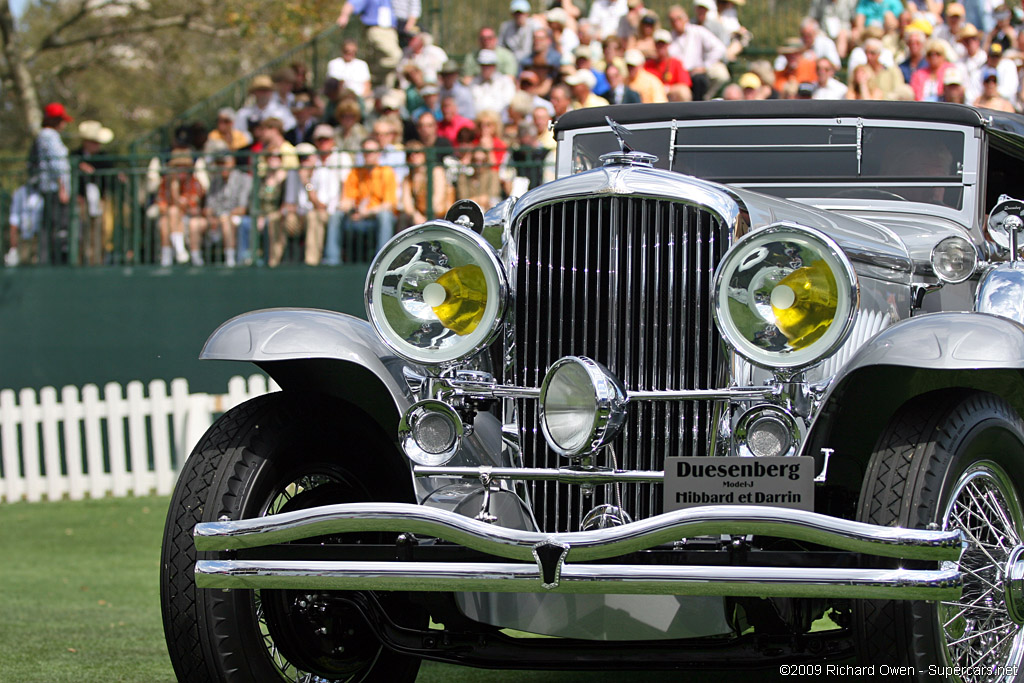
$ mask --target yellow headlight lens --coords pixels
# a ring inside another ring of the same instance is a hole
[[[716,323],[727,342],[747,360],[766,368],[798,368],[816,363],[834,351],[844,340],[852,327],[857,310],[858,291],[855,271],[841,248],[828,236],[818,231],[794,225],[776,224],[748,234],[736,243],[723,258],[716,276]]]
[[[451,269],[436,280],[436,284],[444,288],[445,296],[443,304],[435,305],[432,309],[443,326],[462,336],[472,333],[478,326],[483,317],[487,301],[487,285],[482,269],[474,264]]]
[[[435,221],[401,232],[385,245],[373,260],[367,280],[366,299],[368,317],[381,340],[402,357],[421,363],[443,365],[465,358],[485,347],[501,326],[507,298],[507,285],[503,268],[494,250],[481,236],[470,230],[445,221]]]
[[[839,295],[835,278],[825,262],[819,260],[806,267],[797,269],[782,279],[772,291],[771,296],[772,311],[778,328],[786,337],[793,348],[801,349],[820,339],[834,319],[837,311]]]

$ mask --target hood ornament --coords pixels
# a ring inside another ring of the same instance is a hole
[[[608,116],[604,117],[619,144],[620,151],[607,153],[598,157],[604,166],[631,166],[651,168],[658,160],[657,156],[637,150],[626,141],[634,133]]]
[[[627,153],[637,151],[626,142],[626,138],[632,136],[632,132],[614,120],[609,116],[605,116],[605,119],[618,141],[620,148],[620,152]]]

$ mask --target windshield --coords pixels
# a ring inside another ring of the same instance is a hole
[[[964,189],[963,169],[965,136],[961,130],[927,129],[846,123],[830,125],[809,122],[805,124],[760,124],[679,126],[674,132],[668,127],[638,131],[629,140],[637,149],[661,156],[658,166],[716,182],[741,185],[786,198],[853,198],[932,203],[957,209],[962,208]],[[574,171],[595,167],[601,154],[618,150],[618,143],[610,131],[575,135],[573,139]]]

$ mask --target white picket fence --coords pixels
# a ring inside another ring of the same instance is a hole
[[[171,492],[178,471],[192,449],[217,415],[255,396],[280,389],[263,375],[253,375],[247,379],[236,375],[229,381],[227,394],[190,393],[186,379],[176,379],[169,383],[155,379],[146,386],[140,381],[129,382],[126,387],[112,382],[105,385],[101,396],[99,387],[93,384],[82,387],[66,386],[59,392],[54,388],[11,390],[0,390],[0,499],[10,502],[29,501],[93,498]]]

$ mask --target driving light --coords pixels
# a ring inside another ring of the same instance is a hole
[[[976,267],[978,259],[977,251],[973,244],[963,237],[951,236],[939,241],[932,250],[931,261],[934,270],[937,277],[946,282],[953,284],[964,282],[972,275]]]
[[[595,452],[612,441],[625,421],[627,397],[623,385],[602,365],[586,357],[563,357],[551,366],[542,382],[540,394],[540,418],[542,430],[549,446],[560,455],[571,457],[584,456]]]
[[[724,256],[716,275],[715,319],[721,334],[739,354],[754,364],[771,369],[794,369],[809,366],[828,356],[844,341],[852,327],[857,312],[858,292],[856,276],[852,266],[840,247],[828,236],[816,230],[788,224],[776,224],[749,234],[737,242]]]
[[[406,455],[417,464],[428,466],[439,466],[448,463],[459,449],[465,431],[460,416],[449,406],[440,400],[428,399],[415,404],[408,409],[401,419],[398,432],[399,441]]]
[[[366,286],[366,306],[369,319],[378,335],[391,349],[404,358],[426,364],[445,365],[474,354],[489,343],[501,325],[507,299],[506,277],[496,254],[482,237],[468,229],[443,221],[434,221],[402,232],[387,242],[371,263]]]
[[[790,413],[780,407],[772,405],[760,405],[751,408],[742,414],[738,421],[735,431],[736,442],[740,455],[760,457],[773,457],[795,455],[795,445],[799,442],[799,431],[796,421]]]

